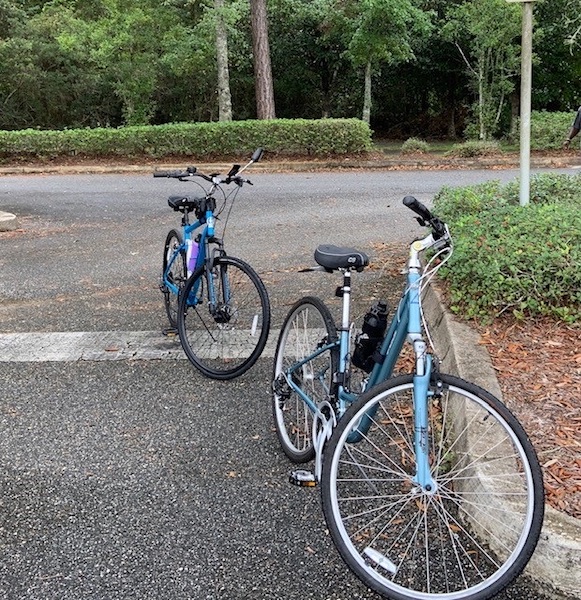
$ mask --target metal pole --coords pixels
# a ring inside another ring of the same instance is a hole
[[[532,38],[533,16],[533,1],[525,1],[523,5],[522,28],[521,69],[521,98],[520,121],[520,205],[525,206],[529,204],[530,196],[530,144],[531,110],[532,68]]]

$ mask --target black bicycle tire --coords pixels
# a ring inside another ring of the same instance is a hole
[[[360,563],[349,548],[350,542],[346,544],[342,533],[343,527],[338,527],[334,507],[340,506],[333,492],[333,474],[339,459],[336,455],[339,443],[345,448],[345,438],[360,419],[362,409],[369,410],[372,405],[377,405],[377,398],[399,387],[410,386],[413,381],[412,375],[403,375],[386,381],[365,393],[347,410],[335,429],[325,449],[321,487],[324,514],[334,543],[342,558],[352,571],[368,586],[383,596],[395,600],[412,600],[432,598],[445,599],[447,594],[421,594],[417,590],[399,591],[404,588],[395,589],[382,583],[385,578],[372,576],[373,569],[362,565],[363,557]],[[532,482],[532,489],[528,516],[530,523],[529,529],[523,529],[525,537],[520,550],[506,570],[484,588],[473,591],[467,590],[464,595],[454,597],[469,600],[488,600],[512,583],[522,572],[533,553],[540,535],[544,516],[544,493],[542,472],[534,449],[524,430],[518,421],[502,402],[488,392],[477,386],[454,376],[442,374],[438,376],[446,388],[461,391],[476,397],[491,409],[491,414],[499,416],[513,433],[521,447],[530,471]]]
[[[176,238],[180,246],[183,242],[183,236],[179,230],[171,229],[167,235],[165,241],[162,268],[162,290],[164,298],[164,305],[171,328],[177,329],[177,312],[179,309],[179,294],[176,295],[166,289],[163,279],[168,263],[168,248],[172,238]],[[185,283],[187,276],[187,271],[186,256],[185,250],[180,251],[181,256],[174,259],[182,264],[182,271],[184,276],[183,281]]]
[[[287,429],[282,422],[284,417],[281,402],[275,388],[276,381],[280,374],[282,355],[288,336],[289,329],[300,310],[307,306],[313,307],[319,314],[325,326],[329,342],[337,339],[337,330],[332,316],[328,308],[319,298],[312,296],[306,296],[296,302],[287,314],[283,323],[277,343],[273,367],[273,378],[272,408],[277,436],[285,454],[294,463],[307,463],[315,457],[315,451],[312,443],[302,451],[292,444]],[[338,357],[338,350],[334,348],[328,352],[331,361],[330,376],[337,371]]]
[[[220,369],[214,368],[201,359],[189,342],[185,317],[187,310],[187,299],[196,281],[201,277],[206,277],[205,264],[198,267],[188,280],[181,293],[177,319],[178,331],[182,347],[189,361],[205,376],[217,380],[228,380],[238,377],[250,369],[260,357],[264,349],[269,335],[271,318],[269,297],[265,286],[260,277],[250,265],[241,259],[227,255],[222,255],[214,260],[213,267],[231,265],[238,269],[246,275],[252,283],[260,299],[262,323],[260,334],[253,350],[245,360],[229,369]]]

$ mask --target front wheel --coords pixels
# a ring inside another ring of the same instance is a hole
[[[342,417],[325,450],[322,483],[323,508],[332,538],[343,559],[359,578],[378,593],[395,600],[485,600],[498,593],[520,574],[531,557],[539,537],[544,513],[544,498],[542,474],[535,452],[520,424],[500,401],[479,387],[449,375],[439,375],[442,389],[432,386],[428,400],[429,428],[420,438],[427,446],[435,489],[424,490],[415,481],[413,381],[411,375],[393,378],[363,394]]]
[[[329,310],[322,301],[315,297],[305,297],[298,301],[290,310],[282,326],[275,355],[273,378],[273,410],[275,425],[278,437],[285,454],[295,463],[308,462],[314,458],[315,452],[313,445],[313,420],[315,407],[323,401],[330,401],[333,382],[333,375],[337,369],[337,347],[332,345],[337,339],[336,329]],[[309,405],[304,397],[308,397]]]
[[[270,325],[270,306],[267,291],[260,277],[246,262],[233,257],[223,256],[214,260],[213,266],[208,271],[205,264],[196,270],[188,280],[181,294],[177,318],[178,328],[181,344],[190,362],[206,376],[218,380],[232,379],[242,374],[252,367],[263,351],[268,337]]]

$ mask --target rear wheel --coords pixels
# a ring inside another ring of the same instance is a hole
[[[270,325],[270,306],[266,288],[257,273],[245,262],[234,257],[224,256],[216,259],[208,274],[204,265],[197,269],[188,280],[181,294],[177,318],[180,341],[189,361],[208,377],[221,380],[234,378],[244,373],[256,362],[263,350],[268,337]],[[208,281],[211,281],[212,290],[208,291]]]
[[[331,400],[332,378],[337,369],[337,347],[329,348],[302,363],[308,357],[337,339],[336,329],[331,314],[323,302],[315,297],[305,297],[298,301],[290,310],[284,322],[280,333],[275,356],[273,378],[273,412],[277,434],[285,454],[295,463],[307,462],[314,458],[315,452],[313,445],[313,410],[301,397],[302,392],[316,405],[325,400]]]
[[[323,509],[334,543],[348,566],[370,587],[379,593],[395,600],[461,599],[482,600],[492,597],[509,584],[521,573],[534,551],[540,534],[544,511],[544,496],[542,474],[534,449],[517,420],[499,400],[477,386],[448,375],[440,375],[443,390],[432,388],[428,406],[429,428],[426,438],[435,488],[424,490],[415,480],[413,379],[410,375],[394,378],[368,391],[349,408],[338,424],[325,450],[322,481]]]
[[[185,247],[176,255],[176,253],[183,243],[182,234],[173,228],[167,235],[164,247],[161,288],[164,296],[164,303],[170,326],[175,329],[177,328],[177,316],[179,301],[179,292],[183,287],[187,278],[186,256]]]

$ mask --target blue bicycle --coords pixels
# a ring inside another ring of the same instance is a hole
[[[481,387],[438,371],[438,361],[428,351],[421,301],[423,287],[452,252],[452,240],[447,226],[411,195],[403,203],[417,214],[421,225],[429,227],[429,235],[410,244],[405,291],[389,324],[384,306],[378,304],[369,312],[351,353],[352,328],[349,315],[352,271],[362,271],[369,263],[367,255],[354,249],[320,245],[314,255],[320,270],[343,273],[343,284],[338,291],[343,300],[341,325],[337,328],[327,307],[316,297],[304,297],[292,307],[282,327],[275,356],[273,379],[273,409],[277,433],[284,451],[294,463],[315,459],[314,473],[302,469],[291,474],[291,482],[305,486],[321,485],[324,515],[332,538],[344,561],[364,583],[382,595],[397,600],[483,600],[496,594],[521,573],[536,547],[545,513],[542,475],[536,454],[521,425],[500,401]],[[414,368],[412,375],[391,376],[406,340],[413,346]],[[353,362],[369,374],[360,386],[351,377]],[[419,257],[428,250],[431,256],[424,267]]]
[[[188,167],[185,171],[155,172],[153,177],[163,177],[198,183],[203,192],[202,196],[174,195],[169,197],[168,204],[173,210],[182,214],[181,229],[172,229],[167,235],[164,247],[162,274],[160,286],[170,326],[166,332],[178,332],[183,349],[191,363],[205,376],[221,380],[237,377],[252,367],[263,351],[270,330],[270,304],[265,285],[252,267],[240,259],[227,255],[224,247],[223,236],[234,200],[242,185],[252,183],[240,175],[246,168],[261,158],[262,150],[258,149],[244,167],[235,164],[226,176],[199,173],[195,167]],[[216,236],[216,224],[229,201],[230,200],[222,231],[222,237]],[[223,186],[235,184],[230,193],[226,194]],[[210,183],[207,189],[197,179]],[[197,218],[190,223],[191,212]]]

